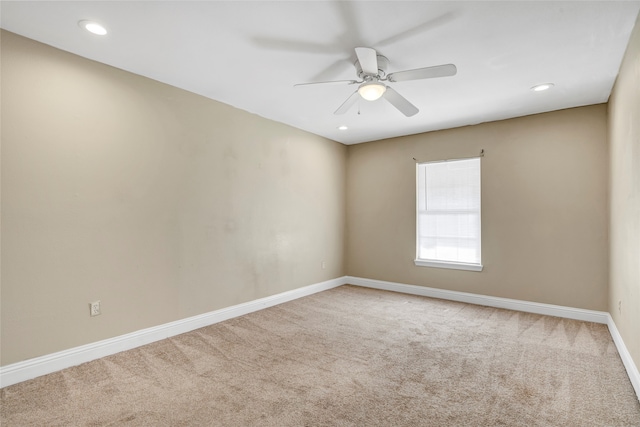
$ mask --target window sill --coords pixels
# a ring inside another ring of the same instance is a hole
[[[473,271],[482,271],[483,267],[481,264],[476,264],[464,263],[441,261],[429,260],[425,260],[415,259],[414,262],[416,266],[441,268],[462,270]]]

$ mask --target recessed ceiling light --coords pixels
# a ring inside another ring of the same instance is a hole
[[[545,91],[549,89],[555,85],[552,83],[543,83],[545,84],[540,84],[532,87],[531,90],[536,92]]]
[[[94,34],[99,35],[106,35],[107,31],[105,27],[98,23],[94,21],[86,20],[82,20],[78,22],[78,25],[82,28]]]
[[[336,129],[343,131],[348,129],[349,128],[345,125],[342,125],[340,126]]]

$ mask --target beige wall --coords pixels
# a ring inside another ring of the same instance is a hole
[[[608,165],[606,105],[597,105],[502,121],[375,142],[349,147],[347,169],[347,273],[353,276],[595,310],[607,310],[608,252],[608,221],[607,198]],[[486,153],[482,160],[482,254],[484,269],[481,273],[415,266],[415,158],[422,162],[479,155],[481,148]]]
[[[99,64],[2,31],[1,59],[2,117],[2,205],[1,364],[4,365],[308,285],[344,275],[345,182],[346,148],[342,145],[151,80]],[[89,318],[88,302],[101,299],[103,315]]]
[[[639,15],[609,102],[609,136],[611,165],[610,184],[610,229],[611,241],[610,260],[609,309],[619,331],[637,367],[640,367],[640,17]]]
[[[355,276],[597,310],[610,310],[638,366],[640,360],[639,317],[640,279],[640,189],[639,102],[638,25],[610,104],[612,269],[609,301],[606,294],[609,279],[607,106],[598,105],[346,147],[175,88],[78,57],[2,31],[2,126],[1,365],[8,364],[348,274]],[[482,148],[487,152],[482,162],[483,198],[483,273],[415,267],[415,158],[424,161],[477,155]],[[90,319],[87,302],[101,299],[104,314]]]

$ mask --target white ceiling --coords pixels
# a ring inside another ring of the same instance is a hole
[[[0,2],[0,27],[64,50],[217,100],[276,121],[347,144],[351,144],[538,113],[607,101],[640,6],[640,1],[500,1],[446,2],[424,1],[294,1],[43,1]],[[458,67],[457,76],[389,84],[421,110],[417,115],[407,118],[383,99],[371,102],[362,100],[343,116],[332,114],[356,88],[348,85],[319,85],[293,88],[294,83],[356,79],[354,47],[372,47],[390,60],[388,72],[452,63]],[[99,20],[110,32],[104,38],[87,33],[76,24],[83,19]],[[547,92],[531,92],[532,85],[552,81],[556,86]],[[350,127],[345,132],[337,129],[340,124]]]

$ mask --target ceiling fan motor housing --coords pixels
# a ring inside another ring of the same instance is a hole
[[[378,71],[378,77],[382,80],[386,75],[386,71],[389,64],[389,60],[385,57],[381,55],[377,55]],[[354,63],[358,77],[363,80],[367,80],[368,75],[363,71],[359,61],[357,59]]]
[[[333,114],[338,115],[345,114],[360,98],[369,101],[375,101],[382,97],[394,107],[407,117],[412,117],[418,113],[419,109],[391,87],[386,85],[386,81],[393,82],[451,76],[455,75],[457,71],[455,65],[449,64],[395,72],[387,75],[387,68],[390,62],[386,57],[377,53],[375,49],[367,47],[356,47],[355,51],[357,59],[354,63],[359,81],[351,80],[346,80],[327,82],[309,83],[307,84],[334,83],[359,84],[358,89],[347,98]]]

